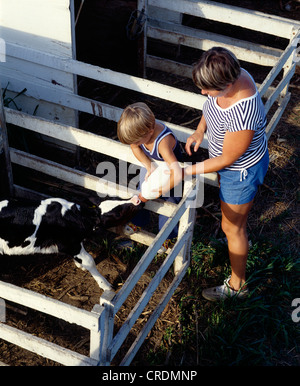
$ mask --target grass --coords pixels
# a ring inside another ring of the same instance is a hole
[[[227,276],[230,268],[226,253],[226,246],[219,245],[211,246],[197,240],[197,231],[196,229],[192,249],[191,264],[183,286],[189,290],[177,293],[180,310],[179,324],[169,327],[165,334],[158,352],[151,352],[148,357],[151,364],[166,363],[170,365],[220,365],[224,366],[245,365],[249,366],[294,365],[299,365],[300,351],[300,334],[299,323],[294,323],[291,316],[293,311],[292,300],[299,297],[300,291],[299,275],[300,271],[300,261],[288,251],[282,248],[260,240],[254,243],[249,252],[247,267],[248,286],[250,290],[250,297],[244,300],[230,299],[219,302],[208,302],[201,295],[202,289],[208,286],[220,285]]]

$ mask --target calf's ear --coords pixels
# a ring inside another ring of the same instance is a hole
[[[87,196],[89,197],[80,198],[75,201],[82,207],[88,208],[99,207],[100,204],[102,200],[97,196]]]
[[[91,204],[89,205],[94,205],[98,207],[103,200],[104,199],[100,199],[100,197],[96,196],[91,196],[86,200]]]

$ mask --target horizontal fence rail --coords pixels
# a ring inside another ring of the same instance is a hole
[[[147,36],[151,38],[174,44],[178,44],[189,47],[205,51],[216,45],[225,47],[232,50],[233,46],[236,55],[240,60],[267,66],[273,66],[282,52],[282,50],[244,41],[235,38],[227,37],[215,33],[203,31],[193,28],[165,22],[158,22],[150,19],[147,31]]]
[[[33,63],[37,63],[48,67],[89,78],[120,87],[160,98],[199,109],[201,109],[206,98],[201,95],[187,91],[182,90],[155,82],[118,72],[70,59],[65,59],[46,53],[21,47],[14,44],[7,44],[7,55]]]
[[[118,159],[123,161],[141,166],[140,162],[134,157],[128,146],[108,138],[88,132],[69,126],[52,122],[45,119],[31,116],[11,109],[5,108],[5,114],[7,122],[17,125],[26,129],[71,143],[75,145],[79,145],[84,148],[95,151],[108,156],[113,156],[110,149],[114,147],[114,153]],[[124,198],[129,198],[136,192],[126,186],[110,184],[94,176],[92,176],[69,167],[63,166],[51,161],[45,160],[39,157],[31,155],[21,151],[12,150],[12,162],[32,168],[58,178],[67,178],[67,182],[74,183],[92,190],[111,195],[119,195]],[[215,173],[208,173],[204,177],[206,183],[217,186],[217,179]],[[153,206],[152,202],[145,205]]]
[[[216,2],[210,1],[184,0],[147,0],[149,6],[154,6],[159,8],[190,15],[223,23],[233,24],[247,29],[254,30],[273,35],[289,39],[294,25],[300,26],[300,22],[288,20],[278,17],[274,15],[270,15],[257,11],[250,10],[230,5],[222,4]]]

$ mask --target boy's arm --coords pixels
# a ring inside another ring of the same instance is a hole
[[[170,190],[180,182],[182,181],[182,169],[179,164],[177,159],[172,149],[173,149],[176,143],[175,138],[171,135],[167,135],[160,143],[158,148],[159,152],[163,159],[169,166],[171,172],[169,184],[161,189],[160,195],[165,193]]]
[[[141,150],[140,146],[132,144],[130,146],[132,151],[134,155],[144,166],[147,169],[148,173],[151,171],[151,161],[149,157]]]

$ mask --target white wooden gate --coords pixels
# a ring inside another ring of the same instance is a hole
[[[149,246],[119,292],[105,291],[102,295],[100,301],[91,312],[85,311],[7,283],[0,282],[0,337],[65,365],[105,365],[110,364],[164,276],[173,264],[175,276],[173,281],[165,292],[156,308],[125,355],[120,364],[125,365],[130,364],[144,340],[184,276],[189,264],[189,249],[192,237],[195,212],[192,198],[196,189],[196,180],[186,181],[182,201],[177,205],[156,201],[146,202],[146,209],[168,216],[169,219],[157,235],[141,232],[134,234],[131,238]],[[277,99],[279,103],[267,127],[268,138],[276,126],[290,98],[290,94],[286,89],[296,66],[297,59],[296,55],[299,38],[299,23],[293,22],[207,1],[165,0],[144,0],[139,2],[139,7],[148,13],[148,5],[159,7],[181,13],[185,13],[239,25],[268,33],[280,34],[291,41],[283,52],[256,46],[246,47],[244,42],[198,31],[193,31],[179,24],[167,23],[149,18],[145,26],[145,48],[147,36],[175,41],[179,44],[190,44],[204,50],[213,44],[224,45],[232,49],[242,59],[251,62],[265,62],[274,67],[259,88],[261,95],[266,98],[265,108],[267,112]],[[20,63],[34,64],[93,79],[201,110],[205,100],[203,96],[148,80],[128,75],[36,50],[25,48],[9,42],[6,48],[7,58],[17,58]],[[90,356],[84,356],[5,325],[5,300],[12,301],[90,329]],[[116,141],[86,132],[74,127],[35,117],[21,112],[6,108],[5,112],[6,122],[45,135],[138,165],[127,146]],[[10,148],[11,163],[23,166],[95,191],[99,190],[113,195],[130,196],[132,192],[125,186],[117,185],[117,192],[94,176],[16,149]],[[168,254],[150,283],[136,303],[120,330],[114,335],[113,329],[115,316],[151,262],[170,231],[179,221],[179,232],[176,244]],[[121,109],[114,106],[79,96],[70,91],[40,86],[39,89],[30,91],[34,97],[69,108],[109,119],[116,122],[120,117]],[[168,68],[175,72],[190,73],[190,68],[179,63],[165,61],[160,58],[148,57],[146,48],[144,52],[145,65],[164,69]],[[182,126],[168,123],[183,143],[193,131]],[[217,186],[216,174],[212,173],[205,176],[205,182]],[[284,67],[284,75],[276,88],[272,87],[273,80]],[[23,187],[13,185],[16,195],[23,193]],[[207,147],[207,138],[201,146]]]

